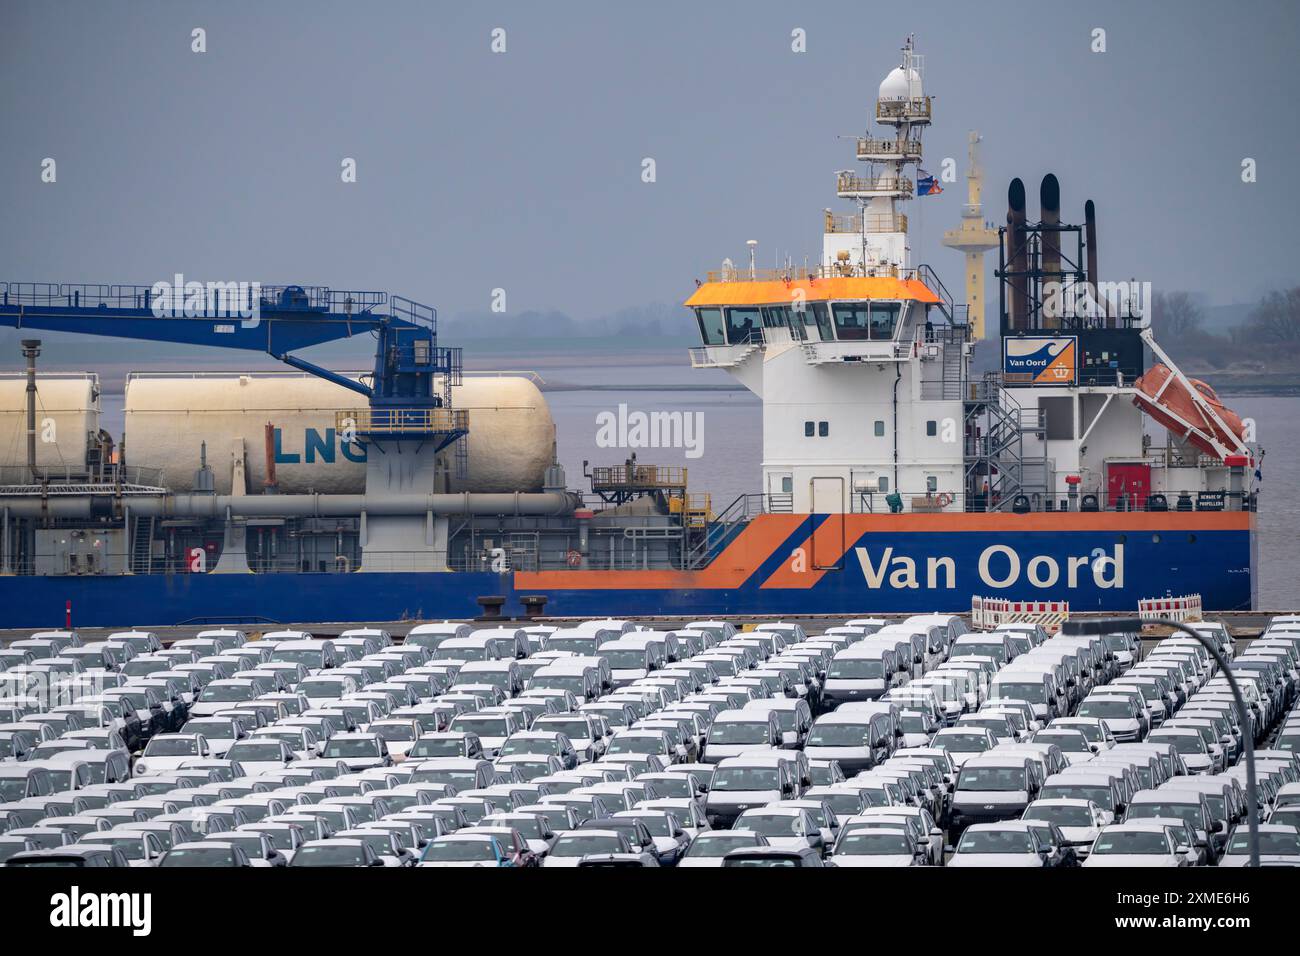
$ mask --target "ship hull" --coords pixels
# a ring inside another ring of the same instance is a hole
[[[84,627],[158,626],[227,621],[299,623],[471,618],[481,613],[478,596],[501,595],[507,616],[523,615],[522,597],[543,594],[547,616],[862,615],[884,613],[969,610],[972,596],[1068,602],[1072,611],[1134,611],[1140,598],[1199,593],[1207,610],[1245,610],[1255,607],[1255,514],[1239,512],[1101,513],[1010,515],[761,515],[749,523],[708,565],[697,570],[387,573],[172,574],[101,576],[0,576],[0,627],[35,628],[62,625],[69,600],[74,625]]]

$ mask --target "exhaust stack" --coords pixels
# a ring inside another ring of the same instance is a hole
[[[1026,193],[1022,179],[1014,178],[1010,184],[1008,192],[1007,240],[1009,245],[1007,256],[1010,271],[1014,274],[1008,283],[1010,324],[1012,330],[1019,331],[1027,328],[1027,289],[1026,285],[1027,259],[1027,248],[1025,224]]]
[[[1043,177],[1040,185],[1041,239],[1042,260],[1041,265],[1041,283],[1062,283],[1060,274],[1061,262],[1060,235],[1058,229],[1060,222],[1060,190],[1058,178],[1051,172]],[[1059,328],[1061,320],[1059,312],[1060,296],[1048,296],[1045,289],[1039,289],[1040,299],[1043,303],[1043,328]]]
[[[1101,300],[1099,289],[1095,204],[1091,199],[1085,202],[1085,234],[1087,279],[1089,291],[1096,307],[1105,311],[1106,316],[1105,325],[1108,329],[1115,327],[1115,317],[1111,315],[1108,305]]]

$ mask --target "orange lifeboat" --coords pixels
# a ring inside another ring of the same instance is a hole
[[[1244,424],[1236,413],[1224,406],[1211,386],[1197,379],[1187,379],[1195,391],[1191,392],[1180,378],[1165,365],[1156,364],[1135,382],[1134,403],[1173,433],[1185,439],[1213,457],[1223,459],[1224,449],[1233,454],[1243,443]]]

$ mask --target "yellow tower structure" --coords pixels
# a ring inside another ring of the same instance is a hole
[[[981,201],[982,173],[978,160],[978,145],[981,139],[977,131],[971,130],[969,136],[969,158],[966,176],[968,183],[968,201],[963,207],[961,226],[957,229],[945,231],[942,241],[944,245],[963,253],[965,260],[965,291],[973,340],[983,340],[985,323],[984,284],[984,253],[997,247],[999,242],[997,230],[983,218]]]

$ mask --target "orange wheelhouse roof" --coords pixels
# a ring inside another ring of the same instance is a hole
[[[849,300],[912,300],[929,304],[939,304],[940,298],[919,280],[888,277],[831,277],[785,281],[704,282],[684,304],[688,307],[707,306],[732,306],[774,304],[790,304],[802,289],[804,301]]]

